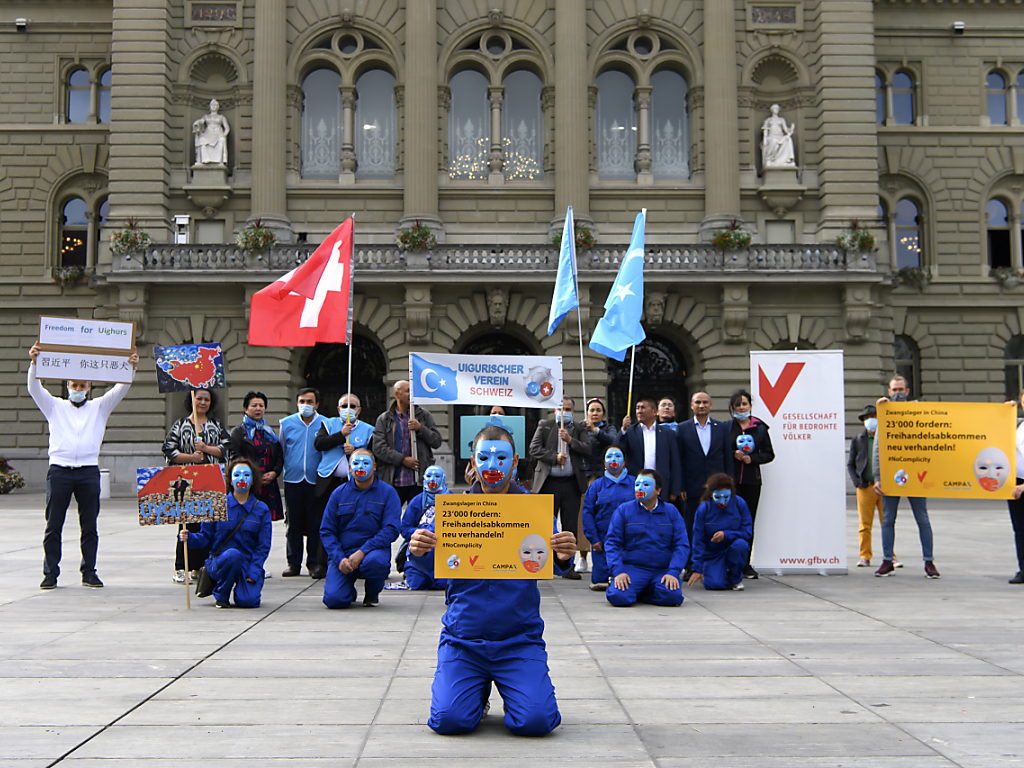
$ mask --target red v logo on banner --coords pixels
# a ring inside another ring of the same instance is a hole
[[[477,558],[478,560],[479,555],[475,555],[470,557],[470,561],[471,565],[475,565]]]
[[[776,416],[779,409],[795,383],[805,364],[792,362],[785,365],[775,384],[771,384],[760,365],[758,366],[759,372],[759,383],[760,397],[772,415]]]

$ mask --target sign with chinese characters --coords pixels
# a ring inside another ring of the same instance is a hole
[[[134,370],[128,359],[134,348],[134,325],[130,323],[44,316],[40,320],[39,341],[40,353],[36,361],[36,375],[38,379],[63,380],[80,380],[108,383],[132,383]]]
[[[101,354],[52,351],[42,351],[36,359],[36,377],[42,380],[78,380],[96,382],[130,384],[133,380],[134,369],[126,357]]]

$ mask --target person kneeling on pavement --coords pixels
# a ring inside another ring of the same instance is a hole
[[[632,606],[638,601],[664,606],[679,606],[683,601],[680,579],[689,555],[689,544],[684,522],[676,507],[661,500],[662,478],[657,471],[644,469],[638,473],[634,486],[635,499],[621,505],[613,515],[603,542],[609,571],[614,577],[605,594],[611,604],[620,607]]]
[[[700,504],[695,515],[693,543],[693,572],[687,584],[692,585],[702,580],[706,590],[743,590],[743,570],[748,560],[753,524],[749,509],[743,499],[734,493],[734,482],[728,474],[720,473],[709,478]]]
[[[364,607],[379,603],[379,595],[390,572],[391,544],[397,539],[401,515],[401,504],[396,490],[376,477],[376,463],[371,450],[357,449],[350,457],[351,479],[332,493],[325,510],[320,529],[320,537],[329,559],[324,588],[323,602],[329,608],[348,608],[356,597],[355,581],[362,578],[365,584]]]
[[[179,538],[191,548],[209,548],[210,554],[204,565],[214,584],[213,594],[217,608],[227,608],[233,589],[235,605],[240,608],[259,608],[265,576],[264,565],[270,552],[272,535],[270,508],[255,497],[262,479],[260,470],[250,460],[242,458],[232,462],[228,471],[232,490],[227,496],[227,519],[223,521],[202,523],[198,532],[180,531]]]
[[[419,529],[435,532],[435,496],[451,494],[446,484],[446,476],[442,467],[434,465],[426,469],[423,480],[423,492],[412,499],[407,506],[403,515],[401,531],[404,539],[410,541],[414,532]],[[447,579],[434,579],[434,554],[416,555],[410,552],[406,563],[405,574],[408,587],[413,590],[442,590],[447,588]]]
[[[609,585],[609,575],[604,542],[612,516],[619,507],[635,498],[634,488],[636,479],[626,471],[623,451],[614,445],[606,449],[604,456],[604,475],[593,480],[587,490],[583,501],[582,524],[587,540],[591,543],[592,557],[591,589],[597,591],[606,590]]]

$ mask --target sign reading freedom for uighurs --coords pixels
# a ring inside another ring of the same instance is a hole
[[[435,552],[435,577],[441,578],[494,579],[553,579],[553,553],[550,542],[554,529],[553,496],[525,494],[468,494],[436,496],[435,529],[438,537]]]
[[[1015,484],[1016,434],[1016,405],[1011,403],[891,402],[881,404],[878,409],[878,430],[881,483],[884,494],[911,497],[934,497],[984,499],[1010,499]]]
[[[110,383],[132,383],[135,368],[127,361],[134,347],[134,327],[133,323],[42,316],[38,340],[41,351],[36,361],[36,376],[40,379],[75,380]]]
[[[423,405],[433,404],[442,405],[454,403],[538,408],[560,406],[562,398],[562,357],[532,356],[456,355],[415,353],[410,355],[410,376],[412,400]]]

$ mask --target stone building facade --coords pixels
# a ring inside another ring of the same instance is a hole
[[[639,351],[637,393],[685,395],[701,387],[713,395],[721,418],[728,393],[748,382],[748,353],[754,349],[844,349],[849,427],[894,368],[906,373],[923,398],[997,400],[1020,387],[1024,350],[1020,281],[1024,187],[1024,28],[1017,3],[942,4],[925,0],[430,0],[17,0],[4,3],[0,20],[0,450],[40,488],[45,468],[46,425],[23,389],[39,314],[134,320],[143,363],[134,387],[109,424],[104,458],[118,487],[128,488],[132,467],[158,462],[160,441],[181,404],[156,392],[152,346],[218,340],[225,350],[229,385],[221,414],[233,425],[249,388],[269,394],[271,421],[292,411],[297,387],[312,382],[336,399],[348,368],[344,347],[277,349],[246,345],[248,303],[253,293],[302,260],[341,220],[354,212],[357,236],[354,379],[371,418],[387,405],[386,386],[407,374],[409,350],[564,355],[567,392],[582,396],[582,364],[588,395],[608,396],[615,421],[625,409],[625,368],[587,351],[581,363],[574,315],[550,338],[545,326],[557,259],[550,237],[560,231],[566,206],[598,234],[598,246],[578,256],[584,338],[597,321],[639,208],[647,208],[647,343]],[[231,127],[223,169],[197,166],[191,127],[213,98]],[[774,103],[793,130],[794,170],[777,173],[761,162],[761,128]],[[257,259],[232,245],[235,232],[257,220],[275,229],[280,245]],[[156,245],[128,258],[110,253],[109,235],[131,221],[146,231]],[[418,222],[431,228],[440,243],[430,254],[400,252],[395,233]],[[721,253],[709,244],[713,232],[735,220],[753,233],[750,247]],[[835,240],[854,218],[872,228],[878,246],[872,251],[844,251]],[[458,445],[457,407],[436,414],[449,446]],[[58,269],[79,265],[87,278],[62,286],[53,281]]]

